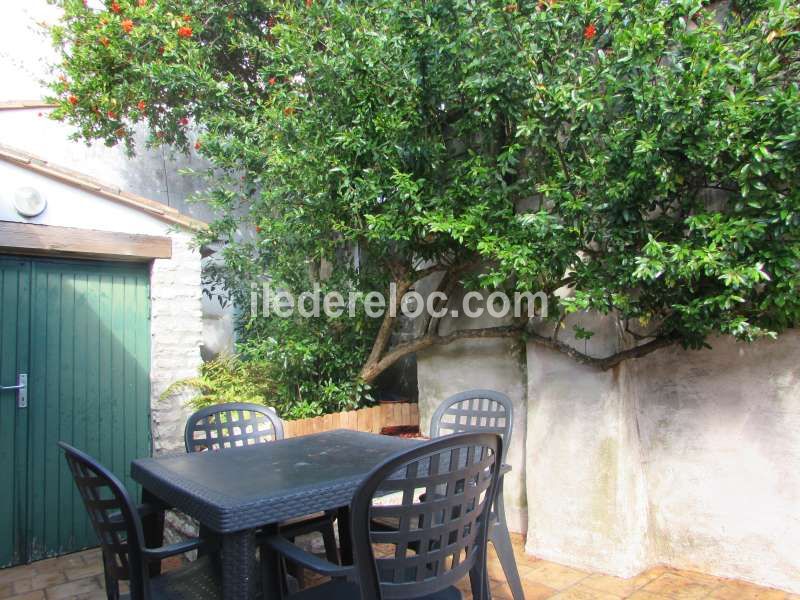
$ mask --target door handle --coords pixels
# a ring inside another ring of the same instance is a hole
[[[17,385],[9,386],[0,386],[0,391],[15,390],[17,393],[17,404],[18,408],[27,408],[28,404],[27,399],[27,374],[22,373],[18,375],[17,381]]]

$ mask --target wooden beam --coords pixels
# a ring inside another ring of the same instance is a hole
[[[51,226],[27,223],[0,221],[0,253],[13,254],[76,257],[145,262],[156,258],[169,259],[172,255],[172,241],[169,237],[122,233]]]

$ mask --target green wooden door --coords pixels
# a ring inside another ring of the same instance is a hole
[[[14,390],[0,391],[0,484],[4,488],[0,495],[0,567],[26,561],[25,530],[27,474],[27,435],[28,411],[17,408],[17,394]],[[12,386],[16,384],[18,374],[28,372],[29,342],[31,265],[29,261],[0,259],[0,386]]]
[[[17,408],[14,394],[2,393],[2,452],[14,457],[13,465],[4,459],[0,464],[0,478],[15,480],[15,511],[8,524],[0,520],[0,527],[10,527],[13,539],[8,542],[0,529],[0,566],[40,559],[97,545],[63,458],[55,443],[62,439],[100,459],[135,491],[128,474],[131,459],[150,454],[149,403],[149,270],[147,265],[34,259],[26,261],[1,259],[4,277],[3,304],[0,308],[3,356],[0,360],[1,384],[14,377],[14,367],[6,357],[6,347],[12,348],[19,373],[24,365],[28,376],[28,408]],[[14,447],[8,447],[4,433],[13,427]],[[4,289],[6,279],[12,282],[16,276],[16,292]]]

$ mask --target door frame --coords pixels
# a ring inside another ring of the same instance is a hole
[[[152,405],[152,355],[150,322],[152,315],[152,257],[137,256],[133,261],[130,255],[112,257],[107,254],[95,254],[81,253],[77,256],[71,253],[53,252],[45,254],[27,252],[20,248],[18,252],[8,252],[4,246],[0,246],[0,263],[20,263],[27,264],[26,294],[24,299],[17,300],[25,305],[17,308],[17,315],[24,313],[27,317],[26,336],[18,334],[18,344],[21,337],[25,337],[25,348],[16,355],[16,373],[31,373],[33,348],[34,322],[35,264],[103,267],[113,273],[115,265],[123,271],[137,263],[146,269],[147,297],[145,316],[147,323],[147,374],[146,383],[147,411],[145,417],[148,453],[153,452]],[[32,463],[31,446],[33,434],[29,408],[20,409],[14,400],[15,419],[14,432],[14,444],[17,450],[24,449],[15,453],[15,463],[13,469],[14,486],[17,491],[12,526],[14,530],[12,563],[0,567],[19,565],[61,554],[57,552],[46,552],[40,556],[30,537],[33,530],[30,500],[33,483],[31,472]],[[138,236],[152,241],[157,236]],[[29,376],[29,407],[32,397]],[[163,253],[165,248],[161,246],[154,251]],[[45,227],[54,230],[63,230],[69,228]],[[169,253],[171,256],[171,238],[159,238],[170,241]],[[97,233],[92,231],[83,231],[84,235]],[[0,222],[1,229],[5,222]]]

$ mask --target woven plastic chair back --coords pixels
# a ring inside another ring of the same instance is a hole
[[[497,489],[502,440],[496,434],[461,434],[434,440],[388,460],[374,470],[356,492],[351,508],[355,563],[358,567],[363,599],[411,598],[444,590],[459,581],[475,567],[485,568],[485,555],[487,539],[487,514]]]
[[[246,403],[231,403],[216,405],[202,409],[189,417],[185,429],[185,444],[187,452],[194,452],[223,449],[263,443],[283,439],[284,435],[283,423],[274,410],[262,405]]]
[[[502,437],[504,444],[503,460],[511,439],[513,424],[513,405],[509,397],[497,391],[480,389],[475,389],[453,395],[440,404],[437,408],[431,420],[430,437],[434,438],[455,433],[476,432],[496,433]]]
[[[67,462],[94,529],[101,545],[105,569],[108,598],[119,598],[119,581],[129,581],[131,600],[144,600],[146,586],[143,557],[141,552],[143,536],[141,522],[135,507],[122,483],[109,471],[86,454],[63,442],[58,445],[64,450]]]

